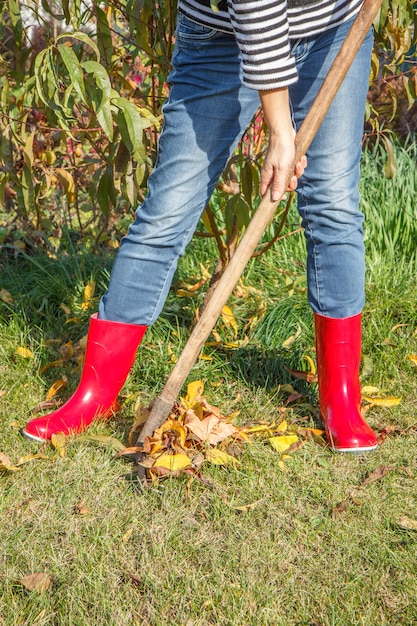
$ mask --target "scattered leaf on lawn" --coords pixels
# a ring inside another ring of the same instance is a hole
[[[74,506],[74,513],[76,513],[78,515],[85,515],[89,513],[90,510],[91,509],[84,504],[84,500],[82,500]]]
[[[278,465],[281,470],[287,473],[288,473],[288,469],[284,461],[282,459],[278,461]]]
[[[360,376],[362,379],[367,377],[371,375],[373,371],[373,362],[372,358],[368,355],[363,355],[362,360],[363,364],[362,367],[361,376]]]
[[[5,397],[7,395],[7,391],[5,390],[0,390],[0,398]]]
[[[405,327],[409,324],[404,323],[400,323],[395,325],[390,329],[390,333],[394,332],[400,328]]]
[[[308,355],[303,355],[303,358],[309,363],[310,367],[310,372],[312,375],[316,374],[316,367],[314,362],[312,358]]]
[[[34,358],[34,354],[30,349],[20,346],[14,351],[16,352],[14,353],[23,358]]]
[[[50,576],[45,571],[25,576],[19,582],[27,589],[31,591],[43,592],[48,590],[52,584],[52,580]]]
[[[379,392],[379,388],[374,386],[368,385],[361,387],[361,393],[366,396],[378,394]]]
[[[121,538],[120,541],[125,544],[126,543],[130,540],[133,534],[134,530],[133,526],[132,528],[131,526]]]
[[[387,397],[367,396],[363,396],[363,400],[364,400],[376,406],[387,407],[392,407],[397,405],[401,403],[402,398],[400,397],[389,396]]]
[[[285,419],[275,428],[273,429],[277,432],[285,433],[288,428],[288,423]]]
[[[11,461],[8,456],[0,452],[0,471],[18,471],[19,469],[17,466],[13,465]]]
[[[301,370],[294,370],[286,366],[285,365],[285,369],[294,377],[305,381],[309,383],[313,383],[317,382],[317,375],[310,372],[306,372]]]
[[[5,289],[0,289],[0,299],[4,302],[9,304],[13,304],[13,298],[9,291],[8,291]]]
[[[51,438],[51,442],[60,457],[64,457],[66,454],[66,440],[67,442],[66,436],[62,433],[55,433],[57,434],[53,434]]]
[[[248,504],[237,506],[229,504],[228,502],[228,505],[234,510],[242,512],[246,512],[252,510],[258,506],[264,500],[263,498]]]
[[[59,391],[67,386],[67,381],[63,379],[59,379],[52,384],[47,393],[45,399],[46,402],[50,401]]]
[[[30,454],[20,457],[16,465],[20,466],[29,462],[33,460],[40,459],[45,459],[49,458],[48,456],[40,452],[35,454]]]
[[[291,346],[297,339],[300,336],[302,331],[300,326],[298,324],[297,330],[294,334],[290,336],[282,343],[282,347],[286,349],[290,348]]]
[[[207,461],[213,464],[220,465],[237,464],[239,463],[238,459],[227,453],[217,448],[208,449],[205,456]]]
[[[417,521],[416,519],[412,519],[405,515],[400,517],[397,521],[397,525],[401,527],[403,529],[417,531]]]
[[[189,458],[186,454],[166,454],[159,457],[155,462],[152,467],[155,468],[164,468],[170,471],[174,471],[182,469],[191,465],[191,462]]]
[[[92,435],[82,435],[78,436],[76,440],[77,442],[82,441],[93,441],[107,445],[111,445],[115,450],[122,451],[126,449],[124,444],[114,437],[102,435],[96,435],[90,434]]]
[[[234,333],[235,338],[236,337],[238,333],[238,326],[235,317],[231,308],[227,305],[225,305],[222,310],[221,315],[223,322],[226,326],[227,327],[232,329]]]
[[[279,452],[283,452],[287,450],[290,446],[298,441],[297,435],[284,435],[282,436],[277,436],[269,438],[269,441],[273,448]]]
[[[83,296],[83,301],[80,307],[84,310],[91,308],[94,304],[93,300],[96,286],[96,282],[94,280],[90,280],[87,284],[84,289]]]
[[[415,354],[411,354],[406,357],[415,365],[417,365],[417,355]]]
[[[380,480],[392,470],[394,469],[394,466],[388,466],[380,465],[372,472],[368,475],[362,483],[362,486],[365,486],[377,481]]]

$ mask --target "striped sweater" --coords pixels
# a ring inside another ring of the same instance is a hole
[[[297,72],[291,52],[291,44],[300,39],[318,35],[328,28],[337,26],[356,15],[359,10],[363,0],[221,0],[218,5],[218,11],[214,12],[210,7],[210,0],[179,0],[179,11],[195,22],[227,33],[234,34],[242,54],[243,80],[248,87],[259,90],[266,90],[288,86],[297,80]]]

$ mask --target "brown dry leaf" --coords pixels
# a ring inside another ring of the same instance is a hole
[[[381,465],[377,467],[377,469],[370,473],[365,479],[362,483],[362,486],[365,486],[377,481],[380,480],[392,470],[394,469],[394,466],[387,466]]]
[[[18,471],[19,469],[17,466],[13,465],[11,461],[8,456],[0,452],[0,471]]]
[[[9,291],[6,291],[8,290],[2,288],[1,290],[0,288],[0,300],[8,304],[13,304],[13,298]]]
[[[20,346],[14,351],[16,352],[14,353],[23,358],[34,358],[34,354],[29,348],[25,348],[25,347]]]
[[[52,584],[52,580],[50,576],[45,571],[25,576],[19,582],[27,589],[31,591],[43,592],[48,590]]]
[[[67,381],[63,379],[59,379],[54,382],[49,389],[46,395],[45,401],[47,402],[51,400],[59,391],[67,386]]]
[[[5,397],[7,395],[7,391],[5,390],[0,390],[0,398]]]
[[[294,377],[305,381],[309,383],[313,383],[317,382],[317,375],[310,372],[306,372],[298,370],[294,370],[285,366],[285,369]]]
[[[192,433],[201,441],[212,445],[216,445],[228,437],[239,435],[239,432],[233,424],[220,420],[219,418],[212,414],[201,420],[198,418],[194,411],[190,410],[186,413],[184,420],[184,424],[188,429]]]
[[[400,517],[397,521],[397,525],[399,526],[403,529],[417,531],[417,521],[416,519],[412,519],[405,515]]]
[[[74,506],[73,510],[75,514],[83,516],[84,515],[88,514],[90,510],[91,509],[84,504],[84,500],[82,500]]]
[[[400,397],[389,396],[384,398],[385,397],[379,397],[363,396],[363,400],[364,400],[376,406],[388,407],[392,407],[397,405],[401,403],[402,398]]]

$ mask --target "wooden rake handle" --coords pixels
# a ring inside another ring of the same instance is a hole
[[[267,193],[261,201],[240,242],[200,318],[193,330],[160,395],[153,403],[151,411],[142,429],[137,445],[140,446],[147,436],[151,436],[155,430],[166,420],[185,381],[203,346],[214,326],[245,267],[252,255],[262,235],[273,217],[278,203],[271,201]],[[293,173],[295,165],[307,151],[336,94],[377,14],[383,0],[365,0],[363,5],[325,79],[310,110],[297,133],[295,140],[295,161],[288,173],[287,185]]]

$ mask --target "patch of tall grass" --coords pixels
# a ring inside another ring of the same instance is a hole
[[[364,227],[367,255],[371,263],[377,262],[383,257],[388,258],[393,262],[400,260],[415,261],[417,248],[417,144],[414,142],[404,146],[395,145],[395,175],[391,178],[386,178],[384,170],[387,156],[378,145],[371,149],[363,151],[360,187],[361,197],[361,206],[365,216],[365,223]]]

